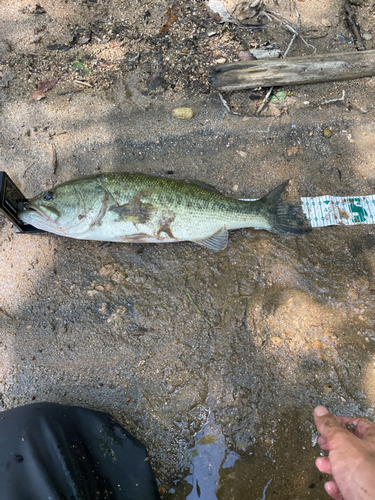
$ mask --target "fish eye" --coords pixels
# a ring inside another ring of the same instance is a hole
[[[46,201],[52,201],[54,198],[54,193],[50,191],[46,191],[43,196],[43,200]]]

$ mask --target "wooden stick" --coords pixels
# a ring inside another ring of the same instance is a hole
[[[279,59],[239,62],[223,64],[212,68],[209,80],[212,86],[221,92],[252,88],[302,84],[307,84],[349,80],[365,77],[375,76],[375,50],[361,52],[333,53],[301,57],[296,57],[285,59]]]
[[[357,41],[359,50],[365,50],[365,49],[362,38],[360,34],[359,28],[356,21],[355,16],[348,2],[345,2],[344,7],[344,8],[346,15],[347,22],[355,37]]]

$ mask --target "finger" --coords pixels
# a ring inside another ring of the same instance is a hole
[[[330,451],[330,446],[326,439],[321,436],[319,436],[317,440],[317,442],[321,449],[325,451]]]
[[[340,424],[338,420],[333,415],[329,413],[327,409],[322,406],[317,406],[314,411],[314,418],[318,431],[327,443],[336,435],[348,432],[343,429]]]
[[[346,429],[350,430],[350,426],[352,426],[357,427],[358,421],[360,419],[356,418],[344,417],[340,417],[336,416],[336,418],[340,424],[344,429]]]
[[[336,418],[342,427],[350,431],[357,437],[361,439],[368,438],[375,438],[375,425],[374,423],[362,418],[337,417]]]
[[[375,442],[375,425],[374,423],[362,418],[358,418],[360,419],[356,419],[356,427],[354,431],[354,433],[359,439],[374,440]]]
[[[335,481],[328,481],[330,482],[326,482],[324,486],[327,493],[335,500],[343,500],[343,496],[341,494]]]
[[[315,463],[320,472],[332,475],[332,471],[330,462],[328,457],[321,457],[317,458]]]

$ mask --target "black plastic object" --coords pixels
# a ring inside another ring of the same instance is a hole
[[[37,403],[9,410],[0,413],[0,498],[5,500],[160,500],[157,484],[148,460],[146,448],[108,414],[79,407],[65,406],[53,403]]]
[[[21,207],[27,200],[10,178],[5,172],[1,171],[0,174],[0,213],[3,213],[12,223],[17,233],[43,233],[44,231],[34,227],[34,226],[28,224],[24,224],[18,219],[17,214]]]

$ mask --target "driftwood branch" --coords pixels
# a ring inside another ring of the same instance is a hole
[[[214,88],[222,92],[261,87],[319,83],[357,79],[358,78],[375,76],[375,50],[359,52],[334,53],[304,57],[296,57],[285,59],[278,59],[229,63],[213,67],[210,71],[209,81]]]

